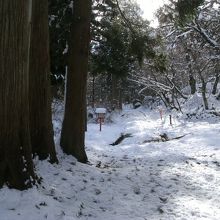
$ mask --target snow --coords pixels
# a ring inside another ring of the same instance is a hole
[[[5,187],[0,190],[0,220],[7,220],[41,220],[45,219],[54,220],[74,220],[78,219],[87,220],[144,220],[148,219],[157,220],[181,220],[220,220],[220,212],[220,119],[214,122],[207,119],[202,121],[188,120],[173,114],[173,125],[170,127],[168,113],[164,113],[162,121],[158,110],[148,110],[144,108],[132,109],[128,107],[121,112],[112,114],[112,123],[104,124],[101,133],[97,124],[93,123],[88,124],[88,131],[86,135],[86,149],[90,163],[86,164],[78,163],[73,157],[63,154],[58,144],[62,117],[60,113],[63,109],[58,105],[59,109],[55,111],[54,123],[56,148],[58,153],[59,164],[51,164],[46,161],[34,160],[37,174],[43,178],[41,185],[25,191],[19,191]],[[169,138],[173,138],[185,135],[181,138],[163,142],[149,142],[158,138],[165,132]],[[121,134],[131,134],[131,137],[126,138],[118,145],[110,146]]]
[[[106,112],[106,108],[96,108],[95,113],[100,114],[105,114]]]

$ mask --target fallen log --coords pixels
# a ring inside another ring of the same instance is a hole
[[[128,133],[124,134],[122,133],[118,139],[116,141],[111,144],[109,144],[113,146],[118,145],[126,138],[132,137],[132,134]]]
[[[188,134],[186,134],[179,136],[171,138],[170,139],[166,133],[162,133],[164,134],[158,135],[161,137],[149,140],[145,140],[143,143],[143,144],[147,143],[156,142],[167,142],[168,141],[180,139],[187,135]]]

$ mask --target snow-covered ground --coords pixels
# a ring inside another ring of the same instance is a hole
[[[46,161],[35,161],[37,173],[44,179],[41,185],[22,192],[5,187],[0,190],[0,220],[73,220],[77,219],[102,220],[170,220],[174,219],[189,220],[198,220],[202,219],[213,220],[220,220],[220,120],[187,121],[173,116],[173,125],[169,126],[169,114],[162,121],[158,111],[148,111],[142,108],[134,110],[127,108],[122,113],[112,116],[113,123],[103,125],[103,130],[99,133],[99,126],[92,123],[88,125],[88,131],[86,135],[86,148],[90,164],[80,164],[72,157],[63,154],[57,144],[58,155],[60,163],[52,165]],[[109,145],[117,140],[121,133],[131,135],[116,146]],[[56,134],[58,134],[60,123],[58,119],[54,122]],[[159,141],[165,132],[170,140],[163,142]],[[56,135],[56,144],[59,141]]]

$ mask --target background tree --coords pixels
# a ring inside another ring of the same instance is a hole
[[[31,136],[32,150],[33,154],[38,155],[40,159],[45,159],[49,157],[51,162],[56,162],[57,160],[55,151],[55,147],[53,137],[53,130],[51,117],[50,76],[50,66],[49,43],[48,14],[48,0],[32,0],[32,18],[31,41],[30,53],[29,84],[29,93],[30,103],[29,107],[30,111],[30,130]]]
[[[93,76],[100,74],[105,78],[108,79],[108,86],[105,93],[108,97],[110,94],[111,106],[114,108],[122,108],[122,103],[130,96],[131,98],[134,91],[135,90],[130,87],[132,83],[127,80],[127,76],[139,70],[139,67],[145,57],[150,58],[154,58],[155,56],[154,46],[156,42],[156,37],[150,34],[152,30],[149,26],[149,22],[142,18],[140,8],[132,1],[105,1],[95,5],[94,13],[97,12],[97,14],[94,14],[93,31],[91,57],[91,67],[90,71]]]
[[[178,48],[179,54],[184,54],[185,63],[183,59],[179,64],[178,72],[188,71],[181,75],[184,76],[188,75],[188,84],[191,89],[191,94],[193,94],[197,91],[202,93],[203,100],[205,109],[208,109],[207,92],[215,94],[217,93],[217,86],[219,78],[219,69],[218,71],[220,37],[219,36],[219,9],[218,11],[219,3],[214,0],[208,1],[195,1],[191,4],[186,5],[187,1],[183,3],[183,1],[178,1],[174,4],[172,1],[170,5],[166,5],[158,13],[161,24],[160,28],[168,30],[165,35],[166,40],[172,47],[169,46],[167,52],[170,53],[170,48]],[[210,90],[208,92],[206,87],[209,82],[214,87]],[[179,57],[181,59],[179,55],[175,53],[176,58],[172,57],[174,61]],[[176,15],[175,12],[179,12]],[[166,24],[166,27],[163,25]]]
[[[143,95],[149,94],[150,90],[154,96],[158,96],[164,103],[167,107],[180,110],[180,102],[183,102],[194,95],[203,97],[203,109],[208,109],[212,106],[209,103],[209,98],[212,97],[211,93],[216,95],[218,91],[217,87],[219,79],[219,32],[219,2],[214,0],[206,1],[180,1],[171,1],[160,8],[157,14],[160,24],[156,31],[161,37],[163,44],[156,49],[167,55],[166,56],[166,69],[161,69],[163,70],[152,68],[152,63],[145,61],[143,71],[139,71],[137,75],[131,79],[143,87],[139,90]]]
[[[0,178],[0,186],[6,183],[11,187],[19,189],[24,189],[31,186],[35,179],[35,175],[33,170],[29,124],[29,103],[28,95],[29,89],[28,85],[29,71],[29,51],[30,43],[31,1],[18,0],[1,0],[0,5],[1,10],[0,17],[0,95],[1,93],[0,102]]]
[[[69,53],[68,72],[67,76],[66,95],[65,111],[61,135],[61,145],[65,153],[70,154],[74,156],[81,162],[87,162],[87,157],[85,151],[85,145],[84,141],[85,135],[85,127],[86,105],[86,91],[87,79],[88,63],[88,59],[90,36],[91,5],[92,4],[91,0],[74,0],[73,9],[73,23],[71,29],[71,36]]]

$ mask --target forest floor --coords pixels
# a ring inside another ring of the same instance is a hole
[[[0,190],[0,220],[73,220],[77,219],[88,220],[179,220],[220,220],[220,119],[212,120],[206,119],[194,121],[179,119],[173,115],[173,125],[169,125],[169,117],[168,113],[161,121],[158,111],[154,110],[150,111],[142,108],[134,110],[128,108],[123,111],[112,116],[112,123],[104,124],[100,133],[98,124],[89,123],[86,135],[86,149],[90,164],[80,164],[73,157],[64,155],[58,146],[60,125],[60,116],[54,120],[59,164],[52,165],[48,162],[35,160],[36,171],[43,179],[41,185],[22,192],[5,187]],[[111,146],[122,134],[127,137],[117,145]]]

